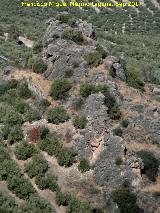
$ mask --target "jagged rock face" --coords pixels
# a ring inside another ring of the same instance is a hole
[[[106,192],[106,202],[108,206],[107,205],[107,209],[112,203],[110,199],[111,191],[121,185],[124,181],[124,180],[128,180],[131,184],[141,184],[141,177],[140,172],[144,167],[142,160],[136,157],[135,153],[129,151],[128,149],[126,153],[125,154],[125,149],[123,140],[122,138],[118,136],[114,136],[110,133],[111,134],[105,134],[104,141],[104,146],[103,151],[99,157],[95,164],[94,170],[96,182],[100,185],[104,187],[104,191]],[[116,164],[116,159],[120,157],[123,160],[122,164],[118,166]],[[137,171],[135,174],[135,170]]]
[[[86,73],[87,63],[83,57],[86,53],[90,52],[94,52],[96,48],[96,43],[97,42],[92,40],[91,44],[83,46],[84,45],[78,45],[74,42],[70,40],[66,40],[62,38],[62,35],[65,31],[73,29],[69,26],[66,24],[62,24],[57,20],[54,19],[50,20],[49,25],[46,32],[44,36],[44,41],[50,44],[48,46],[44,51],[43,54],[45,56],[49,66],[48,65],[48,69],[44,74],[44,76],[50,80],[51,80],[64,77],[65,71],[72,68],[75,70],[73,77],[70,79],[74,81],[74,82],[77,81],[80,75],[84,75]],[[76,28],[74,28],[74,31],[75,30],[90,37],[93,31],[92,26],[91,24],[86,24],[85,22],[79,21]],[[85,26],[84,28],[82,27]]]
[[[96,40],[96,36],[95,32],[91,23],[87,23],[86,21],[83,21],[80,19],[81,20],[77,20],[76,24],[77,24],[79,31],[82,32],[83,36],[84,34],[85,36]]]
[[[104,106],[104,98],[105,98],[103,94],[99,93],[97,94],[93,94],[89,96],[86,100],[85,104],[83,108],[82,113],[83,114],[88,118],[88,128],[93,128],[91,129],[95,131],[94,132],[98,134],[98,135],[102,133],[104,129],[104,121],[109,121],[107,110],[107,107]],[[109,127],[109,124],[108,125]]]
[[[109,119],[108,118],[107,108],[104,105],[104,95],[100,93],[98,94],[93,94],[88,97],[80,113],[82,115],[86,116],[88,120],[88,122],[86,128],[86,129],[81,131],[81,135],[75,140],[74,145],[75,148],[79,155],[87,158],[92,157],[92,142],[95,140],[93,139],[103,133],[104,129],[107,128]],[[105,126],[106,124],[106,128]]]
[[[123,109],[130,109],[135,112],[134,113],[133,116],[129,119],[131,119],[131,123],[135,125],[139,125],[143,127],[148,134],[149,134],[151,138],[156,140],[158,144],[159,142],[160,144],[160,116],[159,118],[160,113],[160,109],[157,107],[153,107],[151,108],[147,106],[147,105],[143,103],[135,104],[127,102],[123,102]]]
[[[113,74],[114,77],[118,77],[120,79],[124,81],[126,81],[126,75],[123,67],[122,64],[121,64],[119,59],[113,56],[108,56],[107,58],[106,56],[105,62],[107,69],[111,70]]]

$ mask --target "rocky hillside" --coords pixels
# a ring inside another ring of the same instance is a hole
[[[133,212],[158,213],[160,204],[160,122],[159,118],[160,108],[160,90],[159,85],[143,81],[137,74],[135,69],[129,69],[122,59],[109,54],[106,47],[101,45],[93,25],[81,19],[74,20],[66,13],[61,13],[47,20],[47,29],[40,41],[34,43],[31,54],[26,58],[25,65],[18,67],[7,67],[1,72],[0,91],[0,124],[1,132],[0,156],[1,160],[0,171],[1,178],[0,183],[0,204],[2,212],[41,212],[45,213],[56,212],[60,213],[67,212],[73,213],[108,212]],[[20,46],[26,43],[21,38]]]

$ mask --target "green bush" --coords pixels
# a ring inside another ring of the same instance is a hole
[[[85,213],[83,212],[88,213],[92,213],[92,209],[89,203],[85,202],[81,202],[77,199],[76,198],[72,198],[69,203],[68,210],[69,213]]]
[[[32,144],[27,142],[28,141],[23,140],[25,141],[23,141],[19,144],[16,145],[15,150],[15,154],[18,160],[26,160],[31,157],[35,154],[39,153],[38,152],[35,146],[35,145]]]
[[[47,138],[47,137],[49,134],[49,129],[47,127],[43,126],[40,128],[40,137],[42,140]]]
[[[28,111],[30,107],[27,103],[20,101],[19,101],[15,103],[14,106],[14,107],[19,113],[24,114],[26,111],[27,113],[27,109]]]
[[[75,156],[76,154],[72,149],[68,148],[64,148],[60,149],[60,151],[57,156],[57,159],[60,166],[63,166],[68,167],[72,165],[75,160]]]
[[[48,169],[48,164],[46,160],[40,155],[36,155],[34,156],[33,156],[32,160],[25,165],[25,170],[31,178],[32,178],[39,175],[43,175]]]
[[[122,127],[127,128],[129,124],[129,121],[125,119],[126,120],[122,120],[121,123]]]
[[[80,94],[84,97],[88,97],[90,94],[95,93],[101,92],[103,95],[104,93],[104,95],[107,99],[109,95],[110,96],[108,88],[106,85],[98,85],[96,86],[92,84],[84,83],[86,84],[82,84],[80,87]]]
[[[30,107],[29,108],[25,113],[24,116],[25,121],[29,121],[30,122],[38,120],[41,118],[39,111],[37,109]]]
[[[92,213],[92,209],[89,203],[85,202],[81,202],[76,198],[69,193],[67,192],[61,193],[63,192],[59,191],[56,194],[56,202],[59,206],[63,205],[64,206],[68,206],[68,208],[67,208],[69,213]]]
[[[118,127],[117,128],[113,130],[113,133],[116,135],[121,137],[123,133],[122,129]]]
[[[40,149],[47,152],[49,155],[53,155],[58,156],[59,153],[62,147],[62,143],[58,140],[57,136],[53,136],[51,137],[46,139],[40,140],[39,145]]]
[[[18,94],[21,98],[26,99],[33,97],[32,96],[32,94],[28,87],[28,86],[27,82],[24,81],[20,82],[20,83],[18,87]]]
[[[40,109],[41,107],[43,111],[44,110],[49,106],[50,106],[51,103],[46,99],[44,99],[40,101],[39,105]]]
[[[120,118],[121,117],[121,113],[118,105],[116,103],[109,111],[109,115],[111,119],[116,120]]]
[[[50,108],[47,113],[47,118],[48,122],[55,124],[64,123],[64,122],[69,120],[70,117],[69,116],[67,112],[64,108],[60,106],[61,107]]]
[[[103,47],[98,44],[96,47],[96,51],[98,51],[103,59],[104,58],[107,56],[107,52],[103,49]]]
[[[11,129],[10,127],[10,131],[8,135],[8,141],[11,145],[12,144],[21,140],[24,138],[23,131],[20,125],[17,125],[13,126]]]
[[[12,191],[17,196],[22,199],[26,199],[30,197],[31,195],[35,193],[35,191],[32,185],[26,178],[17,176],[13,176],[8,178],[7,179],[7,183],[8,189]]]
[[[114,201],[115,202],[116,202],[119,208],[121,213],[138,213],[140,212],[140,208],[137,206],[136,201],[137,199],[135,194],[129,191],[129,189],[125,187],[121,187],[117,189],[112,192],[112,197]]]
[[[56,212],[52,207],[49,201],[43,198],[38,196],[39,195],[31,195],[24,204],[21,205],[21,212],[29,212],[42,213],[46,212],[44,213],[54,213]]]
[[[57,17],[57,18],[60,22],[61,23],[67,23],[69,26],[74,27],[76,24],[76,20],[74,19],[73,18],[70,14],[59,14]]]
[[[47,64],[41,59],[37,59],[29,58],[28,62],[28,66],[27,64],[28,68],[32,69],[35,73],[43,74],[41,73],[44,73],[47,69]]]
[[[155,157],[153,153],[145,150],[140,150],[142,151],[138,151],[137,154],[142,160],[144,164],[144,167],[145,173],[150,180],[152,181],[156,181],[157,173],[158,175],[158,170],[160,163],[156,157]]]
[[[83,97],[87,97],[93,93],[95,92],[95,85],[86,83],[80,86],[80,95]]]
[[[141,81],[139,73],[140,73],[136,65],[134,64],[128,64],[126,68],[127,81],[128,85],[134,87],[143,91],[144,91],[144,83]]]
[[[69,30],[64,31],[63,35],[62,33],[62,38],[69,40],[71,40],[77,44],[82,45],[84,42],[85,41],[81,32],[73,30],[73,29]]]
[[[45,189],[49,189],[54,192],[55,191],[59,190],[59,187],[57,183],[57,179],[54,175],[50,174],[45,175],[47,176],[37,176],[35,180],[36,185],[42,190]]]
[[[41,40],[37,41],[33,46],[33,53],[37,54],[41,52],[43,48],[43,45]]]
[[[68,205],[72,197],[70,193],[66,192],[62,193],[61,191],[57,191],[56,194],[56,201],[57,205],[62,206],[60,205],[67,206]]]
[[[74,70],[72,69],[67,69],[65,72],[65,76],[63,77],[68,78],[72,77],[73,73],[74,75]]]
[[[10,125],[15,125],[22,124],[23,120],[22,116],[11,106],[9,106],[6,104],[2,105],[0,107],[0,122],[4,122],[2,123]]]
[[[31,212],[36,213],[55,213],[56,211],[52,208],[51,204],[47,200],[43,198],[38,196],[39,195],[34,196],[36,195],[31,195],[28,200],[27,200],[25,204],[22,204],[22,208],[21,206],[22,212],[26,212],[31,213]]]
[[[55,100],[59,100],[59,99],[61,100],[66,98],[67,96],[68,98],[69,90],[70,90],[72,86],[71,86],[70,82],[67,81],[69,80],[63,79],[61,80],[56,80],[52,83],[50,91],[50,96],[52,96]]]
[[[6,180],[10,177],[13,177],[14,175],[16,176],[20,176],[21,174],[20,168],[19,168],[15,162],[9,159],[2,159],[3,161],[1,162],[0,169],[0,175],[2,179],[2,180]]]
[[[86,117],[82,116],[76,116],[73,121],[73,125],[78,129],[79,128],[80,129],[84,129],[87,123],[87,121]]]
[[[84,59],[86,60],[88,65],[91,67],[97,67],[102,61],[102,56],[99,52],[95,51],[96,52],[91,52],[84,55]]]
[[[0,212],[3,213],[11,213],[16,212],[14,213],[18,212],[18,205],[16,203],[14,198],[10,197],[7,196],[2,194],[1,192],[0,194]]]
[[[81,159],[79,164],[78,167],[78,168],[82,173],[87,171],[90,170],[91,166],[90,168],[90,164],[88,160],[86,159]]]

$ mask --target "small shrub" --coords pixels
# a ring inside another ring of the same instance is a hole
[[[14,104],[15,109],[20,113],[23,114],[26,112],[27,112],[27,109],[28,111],[30,107],[27,103],[20,101],[19,101]]]
[[[59,14],[57,17],[57,18],[60,22],[61,23],[67,23],[69,26],[74,27],[76,24],[76,20],[74,19],[73,18],[70,14]]]
[[[121,113],[118,105],[116,103],[109,111],[109,115],[111,119],[116,120],[120,118],[121,117]]]
[[[115,163],[118,167],[119,166],[123,163],[123,161],[121,157],[117,157]]]
[[[49,134],[49,129],[47,127],[43,126],[40,128],[40,137],[42,140],[47,138],[47,137]]]
[[[4,195],[1,193],[0,194],[0,213],[7,213],[18,212],[18,205],[16,203],[14,198]]]
[[[26,99],[33,97],[32,96],[32,94],[28,87],[28,86],[27,82],[23,81],[25,82],[21,82],[18,87],[18,94],[21,98]]]
[[[63,107],[54,107],[56,108],[52,108],[48,110],[47,115],[48,122],[55,124],[64,123],[64,122],[69,120],[69,116],[66,111]]]
[[[33,46],[33,53],[37,54],[41,52],[43,48],[42,41],[37,41]]]
[[[42,190],[45,189],[49,189],[54,192],[55,191],[59,190],[59,187],[57,183],[57,179],[54,175],[50,174],[47,174],[47,175],[43,177],[44,176],[37,176],[35,180],[36,185]]]
[[[122,120],[121,123],[122,127],[127,128],[129,124],[129,121],[125,119],[126,120]]]
[[[40,74],[45,73],[43,72],[47,70],[47,64],[41,59],[36,59],[30,58],[28,61],[28,66],[27,64],[28,68],[32,69],[35,73],[39,73]]]
[[[38,143],[40,138],[40,131],[39,127],[33,127],[32,129],[27,132],[28,137],[30,141],[34,143]]]
[[[102,58],[105,58],[107,56],[107,52],[103,49],[103,47],[99,45],[97,45],[96,49],[100,54]]]
[[[12,144],[19,141],[23,139],[24,135],[23,136],[23,131],[21,127],[22,126],[17,125],[13,126],[10,130],[10,132],[8,136],[8,140],[10,144]]]
[[[2,128],[1,133],[2,131],[2,136],[4,139],[5,140],[9,139],[8,138],[8,136],[12,127],[11,125],[4,125]]]
[[[62,148],[58,154],[57,157],[58,162],[60,166],[63,166],[68,167],[72,165],[75,160],[75,155],[76,155],[74,151],[72,149],[66,148]]]
[[[52,207],[49,201],[43,198],[38,196],[39,195],[31,195],[29,198],[23,206],[22,212],[26,212],[30,213],[28,212],[41,213],[54,213],[56,212]]]
[[[41,118],[39,111],[37,109],[30,107],[25,113],[24,115],[25,121],[29,121],[30,122],[38,120]]]
[[[12,107],[10,106],[6,106],[6,109],[5,107],[4,111],[0,109],[0,114],[3,113],[0,119],[1,120],[2,118],[2,122],[6,124],[13,125],[17,125],[22,124],[23,120],[22,116]]]
[[[33,156],[32,160],[25,165],[25,170],[28,174],[30,177],[31,178],[32,178],[39,175],[43,175],[48,169],[48,164],[46,160],[40,155],[36,155],[34,156]]]
[[[58,140],[57,136],[54,136],[50,137],[46,139],[41,140],[39,144],[40,149],[47,152],[49,155],[53,155],[58,156],[58,154],[59,154],[62,147],[62,143]]]
[[[72,30],[67,30],[62,34],[62,38],[69,40],[71,40],[77,44],[82,45],[84,43],[84,39],[82,33],[78,31]]]
[[[123,133],[122,129],[118,127],[117,128],[113,130],[113,133],[116,135],[121,137]]]
[[[80,88],[80,93],[82,97],[87,97],[93,93],[95,92],[95,85],[91,84],[86,84],[88,83],[81,85]]]
[[[129,213],[127,212],[134,213],[138,213],[140,212],[140,208],[137,206],[136,201],[137,199],[135,194],[131,192],[130,191],[127,187],[122,187],[122,186],[117,189],[115,189],[112,193],[112,197],[114,201],[115,202],[116,202],[120,210],[120,212],[125,213]]]
[[[65,72],[65,78],[69,78],[72,77],[73,73],[74,75],[74,70],[72,69],[67,69]]]
[[[79,162],[78,168],[82,173],[87,171],[90,170],[90,164],[88,160],[86,159],[81,159],[80,164]]]
[[[50,91],[50,95],[56,100],[61,99],[65,99],[68,95],[70,88],[71,90],[71,84],[67,81],[69,80],[63,79],[61,80],[55,80],[52,85]]]
[[[9,177],[7,180],[8,189],[12,191],[17,196],[22,199],[26,199],[30,197],[31,195],[35,193],[35,191],[31,183],[25,178],[24,177],[12,176],[13,177]]]
[[[2,180],[6,180],[10,177],[17,176],[21,176],[21,171],[20,169],[14,161],[10,160],[10,158],[6,159],[3,158],[1,162],[0,171],[0,175],[2,179]],[[5,157],[5,155],[2,156]]]
[[[136,65],[132,64],[128,64],[126,68],[127,81],[128,85],[134,87],[143,91],[144,91],[144,84],[140,79],[140,77],[139,73],[140,73]]]
[[[137,154],[141,159],[142,157],[143,164],[144,162],[144,167],[145,173],[147,176],[151,181],[156,181],[156,178],[158,173],[158,169],[160,164],[157,158],[155,157],[153,153],[145,150],[140,150],[142,151],[138,151]]]
[[[44,99],[40,101],[39,106],[41,108],[45,110],[49,105],[50,107],[50,102],[46,99]]]
[[[86,117],[82,116],[76,116],[73,121],[73,125],[78,129],[79,128],[80,129],[84,129],[87,123],[87,121]]]
[[[101,62],[102,61],[102,57],[100,53],[96,51],[95,52],[91,52],[84,55],[84,59],[88,62],[87,63],[90,67],[94,67],[98,66]]]
[[[67,206],[68,205],[72,197],[71,194],[66,192],[62,193],[61,191],[57,191],[56,196],[56,201],[57,205],[62,206],[60,205]]]
[[[21,143],[16,145],[15,150],[15,154],[18,160],[26,160],[31,157],[35,154],[39,153],[38,152],[34,145],[29,143],[26,141],[22,141]]]

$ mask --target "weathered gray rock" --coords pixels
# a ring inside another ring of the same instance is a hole
[[[104,102],[104,98],[105,98],[103,94],[99,93],[95,94],[91,94],[86,100],[83,108],[81,113],[87,117],[88,118],[88,122],[87,127],[93,129],[95,133],[100,134],[103,132],[104,128],[105,121],[109,121],[107,110],[107,107],[105,107]]]
[[[83,21],[80,19],[76,21],[77,27],[78,25],[78,29],[81,33],[82,31],[82,34],[88,37],[96,40],[96,34],[91,23],[87,23],[86,21]]]
[[[41,101],[45,98],[44,97],[42,91],[33,83],[31,79],[27,79],[26,82],[27,80],[28,87],[30,90],[30,92],[31,90],[33,94],[36,99],[36,100]]]
[[[111,70],[112,74],[113,77],[117,77],[122,80],[125,81],[126,81],[127,78],[123,67],[120,61],[121,60],[113,56],[107,56],[105,59],[105,64],[107,69],[110,70]]]
[[[64,77],[65,72],[66,70],[71,68],[75,69],[73,80],[71,76],[71,81],[76,82],[78,78],[86,72],[87,64],[87,63],[84,58],[85,53],[94,52],[96,49],[96,41],[94,41],[87,45],[83,46],[84,45],[79,45],[74,42],[71,40],[66,40],[62,38],[62,34],[67,31],[73,29],[69,26],[65,23],[60,23],[58,20],[52,19],[49,21],[49,25],[46,32],[44,36],[44,41],[48,44],[49,44],[47,48],[43,50],[43,53],[42,53],[49,65],[47,70],[44,74],[44,77],[48,78],[50,80]],[[81,32],[86,36],[90,37],[93,32],[92,24],[87,24],[87,23],[80,20],[81,21],[77,22],[77,26],[74,30]]]

